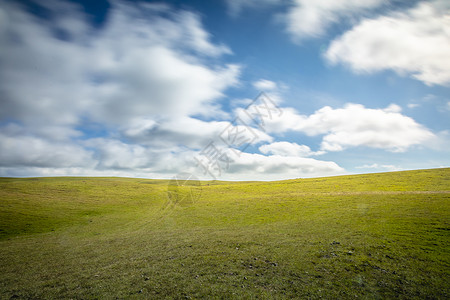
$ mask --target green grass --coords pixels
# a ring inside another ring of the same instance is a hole
[[[449,279],[450,261],[450,169],[440,169],[267,182],[203,182],[201,196],[193,203],[167,203],[167,181],[118,178],[0,178],[0,298],[76,299],[149,298],[247,298],[319,298],[336,299],[361,297],[367,299],[401,298],[406,299],[448,299],[450,295]]]

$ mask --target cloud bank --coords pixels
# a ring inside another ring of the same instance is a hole
[[[47,1],[39,3],[49,16],[45,19],[28,13],[20,4],[8,1],[0,3],[0,18],[1,22],[0,41],[1,149],[0,163],[2,175],[21,173],[12,169],[20,167],[39,168],[47,174],[50,169],[83,168],[89,170],[144,169],[149,172],[161,170],[158,164],[165,152],[167,157],[187,146],[200,147],[201,142],[219,132],[220,122],[203,122],[189,117],[194,114],[212,116],[223,113],[214,102],[223,97],[224,91],[237,84],[240,72],[240,66],[221,63],[220,57],[232,53],[229,48],[221,44],[212,43],[209,34],[202,26],[199,16],[189,11],[177,11],[166,5],[144,4],[130,5],[126,2],[114,1],[105,24],[99,28],[91,26],[86,16],[76,4],[62,1]],[[200,128],[208,128],[202,136]]]
[[[36,3],[45,13],[45,18],[31,14],[20,4],[9,0],[0,3],[0,176],[80,175],[131,176],[158,178],[169,178],[180,172],[199,172],[195,159],[209,143],[222,143],[220,137],[225,132],[240,132],[250,125],[253,136],[247,152],[235,150],[228,169],[221,179],[281,179],[342,174],[346,171],[335,162],[311,158],[355,147],[367,147],[400,153],[436,137],[431,131],[401,113],[400,106],[394,105],[384,108],[367,108],[356,103],[336,108],[326,106],[309,115],[301,114],[291,107],[284,107],[278,83],[267,79],[253,81],[254,88],[268,93],[276,108],[262,126],[252,123],[245,125],[236,123],[232,112],[224,110],[221,104],[230,90],[239,85],[243,68],[240,64],[227,62],[234,57],[231,48],[215,40],[203,26],[199,14],[185,10],[177,10],[165,4],[133,3],[114,0],[103,25],[94,27],[79,6],[70,2],[50,0]],[[300,38],[320,35],[334,22],[355,12],[376,7],[384,2],[372,0],[362,4],[356,1],[328,2],[297,1],[291,12],[292,33]],[[289,131],[319,137],[321,141],[316,148],[276,139]],[[342,62],[344,43],[336,39],[327,53],[327,58],[335,63]],[[248,99],[241,99],[235,113],[244,119],[249,116],[245,111],[258,112],[262,109]],[[446,75],[438,72],[427,73],[425,65],[413,75],[431,82],[446,82]],[[256,6],[255,2],[229,1],[230,8],[238,14],[243,8]],[[294,23],[304,17],[309,21],[321,20],[317,26],[309,27],[302,23]],[[437,15],[436,11],[424,9],[424,14],[416,13],[418,19]],[[416,16],[411,14],[396,16],[400,19]],[[276,5],[278,1],[266,1],[264,5]],[[430,58],[430,67],[437,68]]]
[[[107,20],[101,27],[91,26],[87,17],[76,4],[62,1],[48,1],[38,4],[47,14],[45,19],[31,14],[19,4],[8,1],[0,3],[0,89],[1,101],[0,120],[0,176],[80,175],[113,175],[167,178],[181,171],[195,171],[194,157],[209,141],[217,141],[225,128],[239,131],[240,125],[233,124],[228,113],[222,110],[217,101],[225,97],[225,91],[239,83],[241,66],[223,63],[222,57],[233,53],[226,45],[212,42],[210,34],[204,29],[197,14],[183,10],[175,10],[168,5],[141,3],[132,6],[126,2],[113,1]],[[265,173],[273,171],[283,178],[290,176],[299,177],[304,172],[317,175],[343,171],[334,163],[327,163],[309,159],[299,160],[293,165],[289,165],[287,160],[278,157],[244,153],[229,171],[230,176],[242,178],[242,168],[249,172],[247,179],[264,178]],[[257,137],[251,144],[272,142],[274,138],[258,128],[252,128]],[[262,80],[255,84],[257,88],[275,89],[276,84],[268,80]],[[207,122],[198,116],[220,119]]]
[[[344,150],[351,147],[366,147],[396,152],[403,152],[415,145],[421,145],[428,141],[437,138],[431,131],[409,117],[402,114],[399,106],[394,104],[382,109],[367,108],[359,104],[348,103],[341,108],[334,108],[326,106],[309,115],[302,115],[292,108],[283,108],[282,116],[276,116],[267,122],[266,127],[268,132],[281,133],[289,131],[300,132],[310,136],[322,136],[320,151],[332,152]],[[273,148],[262,148],[269,152]],[[282,144],[286,147],[292,147],[292,145]]]
[[[392,70],[401,75],[408,75],[429,85],[450,85],[450,5],[442,1],[433,1],[431,2],[421,2],[415,7],[405,12],[396,12],[386,16],[365,20],[332,42],[325,54],[325,58],[333,64],[340,63],[349,67],[354,71],[359,73],[363,72],[370,73],[386,70]]]

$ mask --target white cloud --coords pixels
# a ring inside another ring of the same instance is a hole
[[[295,130],[303,120],[304,116],[300,115],[295,109],[288,107],[281,107],[280,109],[281,113],[278,114],[274,112],[269,117],[265,118],[265,129],[270,133],[282,133],[291,130]],[[244,113],[238,110],[238,113],[243,117]]]
[[[284,1],[281,0],[226,0],[226,3],[228,7],[228,13],[232,16],[236,16],[240,14],[244,9],[259,9],[272,6],[279,4],[280,4]]]
[[[277,84],[274,82],[269,80],[263,79],[260,80],[253,83],[254,88],[260,91],[269,91],[276,90],[277,88]]]
[[[65,143],[63,142],[53,142],[48,140],[27,135],[16,136],[12,136],[6,133],[0,133],[0,167],[15,167],[19,168],[24,167],[80,167],[91,168],[95,167],[96,163],[93,157],[93,152],[79,145]]]
[[[239,66],[214,64],[210,58],[208,66],[202,62],[205,56],[214,57],[231,52],[224,46],[211,43],[209,34],[203,29],[197,16],[189,12],[167,10],[163,17],[158,14],[162,6],[149,4],[141,6],[129,5],[125,2],[115,1],[102,28],[94,29],[89,26],[84,15],[78,10],[76,5],[57,0],[53,5],[48,5],[50,17],[44,21],[25,13],[19,5],[3,1],[0,7],[3,22],[7,24],[1,32],[0,39],[0,87],[3,102],[0,117],[29,124],[31,129],[49,125],[58,126],[73,126],[87,117],[94,121],[118,125],[122,125],[136,118],[147,118],[154,114],[173,115],[210,114],[216,100],[223,96],[224,91],[235,84],[240,73]],[[67,39],[62,39],[55,35],[58,30],[66,33]]]
[[[341,63],[349,66],[356,72],[374,72],[391,69],[401,75],[408,75],[423,82],[428,85],[450,85],[450,6],[442,1],[432,1],[430,2],[421,2],[415,7],[405,12],[399,12],[386,16],[365,20],[332,42],[325,55],[326,59],[334,64]]]
[[[267,156],[259,154],[242,153],[238,156],[232,156],[233,160],[227,172],[224,176],[225,179],[234,180],[243,177],[249,180],[276,180],[294,178],[307,177],[328,176],[342,174],[346,171],[334,162],[328,161],[322,161],[310,158],[298,157],[291,157],[276,155],[271,155]]]
[[[240,108],[249,106],[254,100],[255,99],[246,98],[242,98],[244,99],[234,99],[231,101],[230,102],[231,107],[239,109]]]
[[[49,10],[49,17],[45,20],[29,14],[19,4],[8,1],[0,2],[0,92],[2,99],[0,110],[0,176],[45,175],[106,175],[169,178],[180,171],[195,172],[194,156],[210,142],[222,142],[219,137],[227,128],[234,132],[245,130],[244,126],[230,123],[230,117],[218,104],[228,89],[238,84],[240,65],[223,63],[222,56],[232,52],[227,46],[212,41],[211,35],[203,28],[198,15],[162,4],[151,4],[114,1],[104,24],[98,28],[93,28],[76,3],[49,0],[42,4]],[[241,153],[223,179],[272,179],[319,176],[340,174],[345,171],[334,162],[322,161],[303,157],[356,146],[366,146],[402,152],[412,145],[421,143],[432,134],[411,119],[400,114],[400,106],[392,105],[383,110],[371,110],[355,104],[340,109],[324,108],[309,116],[300,115],[294,108],[282,108],[280,112],[275,110],[263,129],[253,126],[252,131],[256,136],[252,143],[256,148],[263,142],[271,143],[260,147],[260,151],[269,155]],[[282,133],[289,130],[324,136],[321,151],[313,152],[308,146],[285,142],[273,143],[272,133]],[[254,83],[256,87],[269,91],[275,106],[282,102],[277,92],[279,87],[275,82],[264,79]],[[199,116],[207,119],[218,118],[225,121],[202,121]],[[253,6],[244,4],[239,9]],[[246,103],[254,100],[244,99]]]
[[[450,144],[450,130],[444,130],[437,133],[437,138],[433,139],[429,144],[429,148],[440,151],[444,151],[449,154]],[[450,157],[448,154],[447,157]]]
[[[435,137],[430,131],[410,118],[401,114],[399,105],[391,105],[384,109],[370,109],[358,104],[347,104],[345,107],[336,109],[327,106],[317,111],[312,115],[302,118],[295,130],[304,132],[310,136],[325,134],[320,148],[325,151],[341,151],[346,148],[351,147],[364,146],[374,148],[384,149],[396,152],[403,152],[413,145],[422,144]]]
[[[178,26],[173,33],[177,36],[174,42],[176,43],[182,41],[184,41],[189,47],[194,49],[203,54],[214,56],[218,56],[224,54],[230,54],[233,52],[227,46],[223,45],[215,45],[210,42],[210,34],[203,29],[199,16],[193,13],[189,12],[184,12],[176,14],[176,19],[180,25],[182,23],[182,31]],[[166,28],[160,28],[163,30]]]
[[[256,128],[247,127],[240,124],[227,121],[210,121],[208,122],[193,118],[187,117],[179,117],[181,118],[167,119],[159,122],[147,121],[142,123],[138,123],[134,126],[124,132],[126,138],[138,143],[160,148],[177,146],[181,145],[195,149],[199,149],[205,147],[209,142],[224,143],[219,136],[226,138],[229,131],[231,135],[239,132],[238,139],[251,140],[253,144],[264,142],[270,142],[273,138],[266,133]]]
[[[391,103],[393,104],[391,104],[387,107],[381,110],[384,112],[389,113],[399,113],[403,110],[402,109],[399,105],[395,104]]]
[[[50,0],[39,4],[49,13],[45,20],[29,14],[24,7],[11,1],[0,1],[0,91],[2,98],[0,113],[1,148],[0,163],[2,175],[13,174],[97,174],[132,174],[165,174],[185,167],[188,154],[193,155],[186,147],[199,147],[230,122],[207,122],[194,119],[190,115],[227,116],[215,102],[224,95],[224,91],[237,83],[241,67],[231,64],[223,65],[219,57],[232,52],[227,46],[212,43],[210,34],[203,28],[198,15],[182,10],[176,11],[164,4],[151,4],[114,1],[104,24],[99,28],[92,28],[78,5],[70,2]],[[104,136],[107,132],[110,137],[90,138],[90,134]],[[271,137],[261,134],[261,140],[270,141]],[[176,146],[185,143],[184,150]]]
[[[140,169],[148,167],[151,163],[153,158],[144,146],[136,144],[126,144],[118,140],[99,138],[91,139],[85,142],[86,146],[96,149],[96,151],[98,162],[98,169]]]
[[[295,0],[293,5],[286,16],[287,28],[288,32],[292,35],[296,42],[308,37],[318,37],[324,35],[330,25],[339,21],[346,17],[354,16],[368,10],[376,8],[388,2],[387,0],[366,0],[362,1],[358,0],[341,0],[337,1],[319,0]]]
[[[191,63],[182,59],[172,50],[161,47],[152,47],[148,49],[131,50],[132,54],[110,68],[108,73],[113,74],[108,81],[95,90],[100,107],[96,110],[101,118],[121,123],[137,117],[146,117],[150,115],[166,115],[183,116],[197,114],[210,115],[213,108],[213,101],[223,96],[222,91],[236,83],[236,79],[240,69],[234,64],[221,69],[213,70],[201,65]]]
[[[239,107],[234,110],[237,117],[247,124],[260,128],[262,131],[270,133],[286,131],[285,130],[284,126],[287,119],[286,116],[293,110],[289,108],[283,108],[280,104],[282,99],[276,91],[269,93],[261,92],[258,97],[250,102],[245,108]]]
[[[328,106],[322,108],[311,115],[307,116],[299,114],[294,108],[281,108],[282,115],[273,114],[271,118],[265,118],[265,128],[268,133],[280,133],[288,131],[295,131],[302,132],[310,136],[324,135],[321,145],[321,151],[341,151],[349,147],[354,147],[363,146],[382,149],[397,152],[406,151],[410,146],[423,144],[430,139],[435,138],[434,134],[427,129],[410,118],[401,114],[401,107],[397,105],[392,104],[383,109],[370,109],[358,104],[347,104],[342,108],[334,109]],[[242,117],[246,115],[241,111],[237,110]]]
[[[95,156],[97,163],[94,171],[94,175],[98,171],[117,171],[126,174],[140,174],[141,176],[148,177],[152,174],[159,174],[158,177],[169,178],[181,170],[192,171],[192,165],[193,157],[196,152],[185,147],[175,146],[170,146],[162,148],[152,147],[135,143],[126,143],[114,138],[95,138],[87,140],[83,144],[84,146],[95,150]]]
[[[283,156],[296,157],[305,157],[313,155],[319,155],[324,153],[322,152],[313,152],[308,146],[304,145],[299,145],[296,143],[287,142],[283,141],[284,142],[275,142],[270,144],[266,144],[259,147],[260,152],[264,154],[270,154]]]
[[[313,114],[308,116],[299,114],[295,109],[287,107],[279,108],[281,113],[274,111],[270,114],[261,110],[264,115],[264,130],[269,133],[282,133],[288,131],[302,132],[310,136],[323,135],[320,151],[341,151],[347,148],[362,146],[381,149],[396,152],[402,152],[414,145],[420,145],[437,137],[431,131],[416,122],[411,118],[401,114],[401,107],[394,103],[383,109],[370,109],[358,104],[347,104],[342,108],[334,109],[328,106],[323,107]],[[250,120],[243,109],[236,109],[237,114],[249,123]],[[319,155],[323,152],[315,152]]]

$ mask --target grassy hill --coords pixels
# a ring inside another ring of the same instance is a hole
[[[449,277],[450,263],[450,169],[440,169],[267,182],[204,182],[193,203],[189,201],[175,203],[167,197],[168,181],[120,178],[0,178],[0,298],[181,298],[335,298],[416,298],[445,299],[450,297]],[[186,193],[182,188],[176,192]]]

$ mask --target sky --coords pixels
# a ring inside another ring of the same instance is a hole
[[[178,174],[188,174],[204,180],[275,180],[444,167],[450,167],[450,2],[445,0],[416,1],[412,0],[252,0],[132,1],[6,0],[0,2],[0,176],[17,177],[42,176],[118,176],[152,178],[172,178]]]

